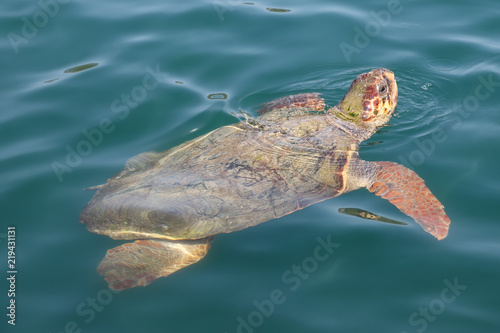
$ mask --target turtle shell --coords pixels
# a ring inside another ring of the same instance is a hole
[[[346,191],[345,171],[352,160],[357,158],[357,142],[340,127],[335,125],[326,114],[300,108],[271,110],[258,118],[242,123],[222,127],[198,138],[161,153],[146,153],[131,159],[120,173],[108,180],[106,184],[99,186],[96,194],[82,212],[80,219],[90,231],[107,235],[116,239],[160,238],[175,239],[197,239],[220,233],[228,233],[249,227],[282,216],[320,201],[337,196]]]

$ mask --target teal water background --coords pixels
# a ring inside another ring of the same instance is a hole
[[[500,332],[500,227],[498,209],[500,185],[500,4],[496,1],[323,1],[183,1],[7,1],[2,2],[0,14],[1,107],[0,114],[0,205],[1,209],[0,252],[4,278],[1,285],[1,332],[424,332]],[[355,76],[379,66],[395,71],[400,91],[397,116],[360,148],[363,159],[399,162],[415,170],[444,205],[452,223],[447,239],[438,242],[386,201],[362,189],[250,229],[217,237],[208,255],[202,261],[145,287],[111,294],[95,269],[107,250],[122,243],[87,231],[77,217],[94,193],[81,189],[102,183],[122,169],[128,158],[146,151],[167,149],[218,127],[238,121],[238,110],[254,113],[259,104],[276,97],[303,92],[320,92],[331,106],[338,102]],[[16,226],[16,327],[7,324],[7,226]],[[402,225],[385,224],[340,214],[339,208],[361,208],[408,224]],[[319,239],[337,244],[323,262],[313,258]],[[79,158],[67,156],[72,150],[84,152]],[[303,266],[309,270],[298,273],[293,266]],[[84,134],[94,133],[93,142]]]

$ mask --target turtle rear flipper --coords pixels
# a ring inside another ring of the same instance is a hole
[[[205,256],[211,244],[213,237],[209,237],[196,240],[181,241],[139,240],[133,243],[127,243],[109,250],[104,258],[99,265],[97,271],[104,276],[111,289],[118,290],[122,290],[132,288],[138,286],[146,286],[156,279],[160,277],[166,276],[182,268],[197,262]]]
[[[444,211],[444,207],[426,186],[423,180],[413,171],[403,166],[393,162],[368,162],[376,166],[373,170],[372,181],[368,189],[370,191],[394,204],[400,211],[413,218],[426,231],[433,235],[439,240],[443,239],[447,236],[450,223],[450,220]]]

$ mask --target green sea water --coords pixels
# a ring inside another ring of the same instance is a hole
[[[329,1],[325,0],[244,2],[235,0],[148,1],[5,0],[0,13],[1,108],[0,113],[0,258],[2,270],[0,328],[2,332],[387,332],[500,332],[500,222],[498,211],[500,184],[500,3],[495,0],[466,1],[426,0]],[[320,92],[330,106],[336,104],[358,74],[383,66],[395,72],[400,90],[396,116],[360,148],[362,159],[399,162],[416,171],[445,207],[452,223],[447,239],[438,242],[388,202],[362,189],[246,230],[218,236],[204,260],[145,287],[112,294],[95,269],[107,250],[123,243],[88,232],[77,216],[94,194],[85,188],[102,183],[122,169],[127,159],[142,152],[164,150],[239,119],[240,111],[255,114],[258,105],[277,97],[306,92]],[[339,213],[346,208],[362,209],[406,224],[381,223]],[[8,226],[15,227],[15,267],[8,268]],[[9,303],[15,300],[15,326],[9,323]]]

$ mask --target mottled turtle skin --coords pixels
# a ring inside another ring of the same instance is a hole
[[[368,162],[360,159],[358,153],[359,144],[368,138],[390,119],[397,103],[398,93],[394,73],[382,68],[357,76],[342,101],[336,106],[326,110],[324,100],[317,94],[302,94],[286,97],[270,102],[257,112],[261,115],[236,124],[222,127],[207,134],[161,153],[144,153],[129,160],[123,170],[104,184],[93,188],[98,191],[81,213],[80,219],[91,232],[107,235],[115,239],[140,239],[134,243],[125,244],[110,250],[97,269],[114,289],[125,289],[137,286],[145,286],[158,277],[165,276],[199,260],[206,254],[214,235],[236,231],[280,217],[318,202],[364,187],[388,200],[440,240],[447,236],[449,222],[441,204],[413,171],[393,162]]]

